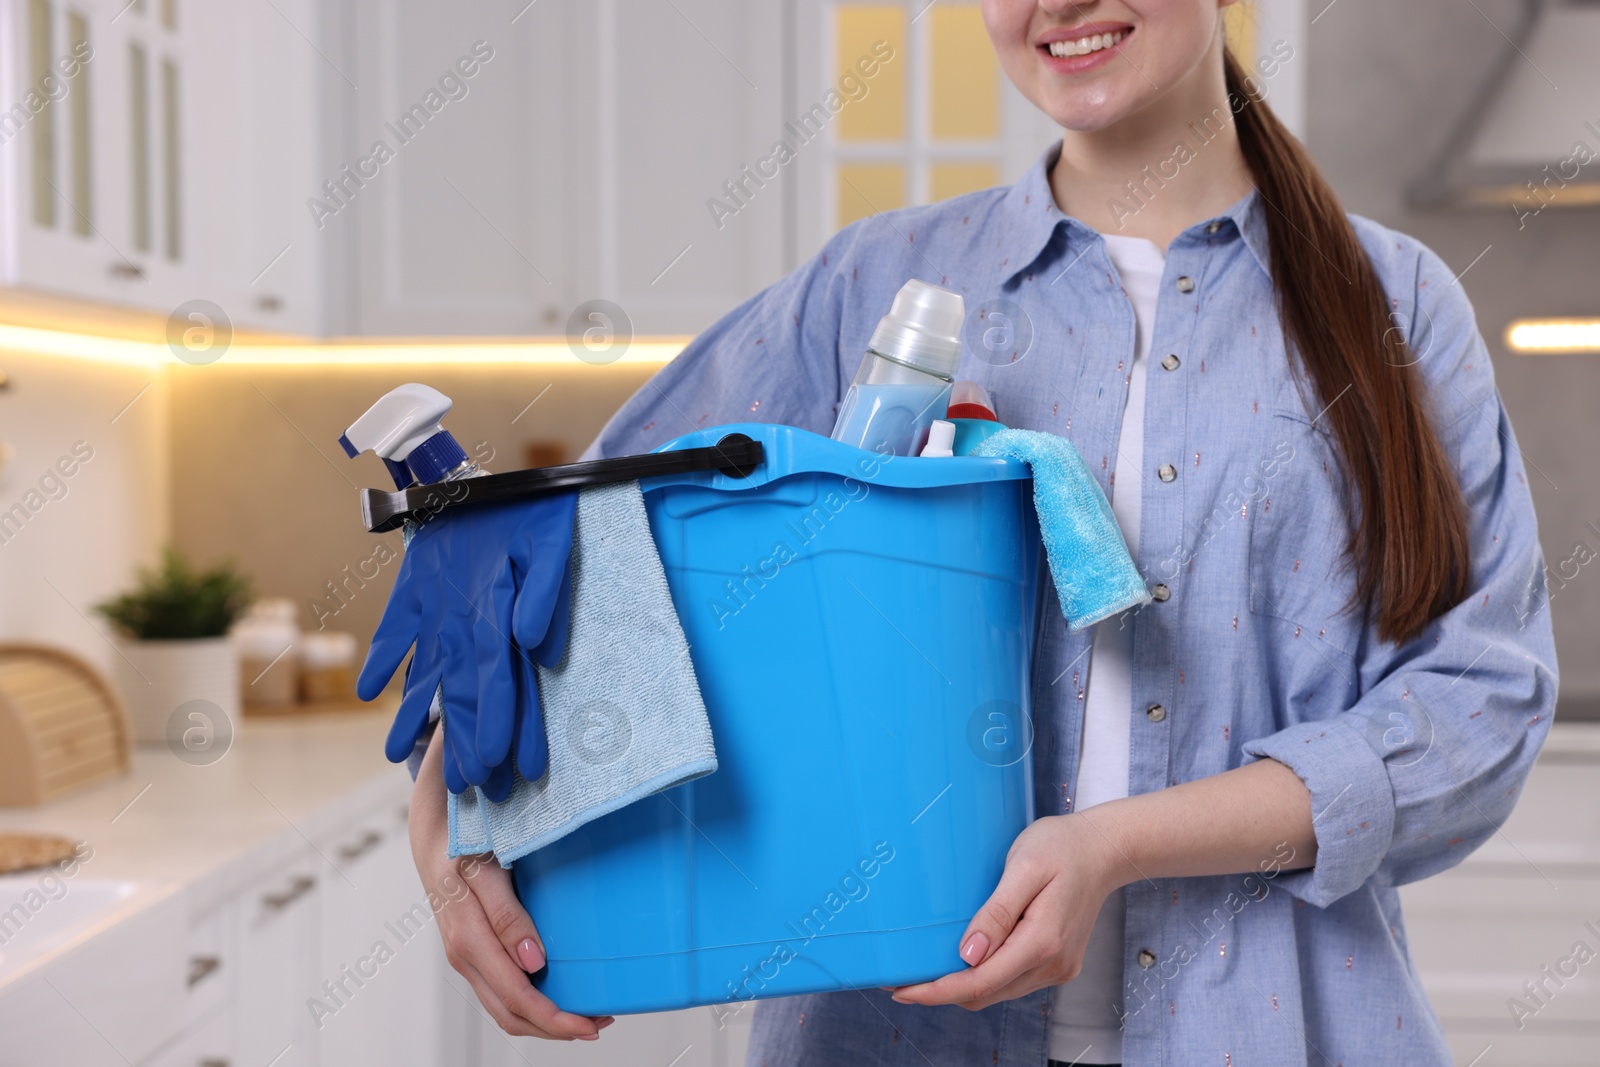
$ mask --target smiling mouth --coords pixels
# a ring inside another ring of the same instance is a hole
[[[1078,39],[1055,41],[1043,47],[1053,57],[1062,58],[1087,55],[1113,47],[1125,39],[1133,31],[1129,29],[1087,35]]]

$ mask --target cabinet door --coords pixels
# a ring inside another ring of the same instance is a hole
[[[276,1067],[311,1067],[316,1064],[315,1027],[307,1002],[308,992],[321,982],[315,973],[320,863],[308,849],[300,849],[276,874],[245,894],[240,901],[239,944],[235,1009],[240,1063],[272,1064]]]
[[[325,266],[332,252],[330,236],[319,229],[307,207],[308,199],[322,196],[321,183],[335,175],[321,173],[321,137],[330,127],[337,128],[337,102],[347,86],[337,63],[335,43],[324,30],[325,6],[310,0],[190,0],[194,36],[209,46],[192,61],[207,92],[191,101],[197,147],[201,150],[191,210],[211,261],[208,288],[233,325],[277,332],[308,334],[323,333]]]
[[[3,1062],[9,1067],[51,1067],[58,1064],[72,1064],[76,1067],[124,1067],[130,1060],[97,1031],[95,1027],[67,997],[41,980],[24,982],[0,995],[0,1033],[4,1034]]]
[[[421,0],[379,0],[363,6],[363,30],[356,43],[356,103],[354,120],[329,176],[336,186],[322,192],[321,221],[330,240],[357,231],[357,331],[382,334],[512,334],[559,329],[567,312],[565,237],[572,214],[566,198],[567,180],[582,175],[564,134],[563,108],[572,67],[561,40],[567,5],[532,4],[522,11],[499,0],[465,0],[447,5]]]
[[[8,0],[4,7],[2,56],[7,99],[24,101],[3,129],[5,284],[168,313],[184,300],[212,295],[208,267],[216,262],[205,232],[196,228],[190,210],[197,173],[193,164],[202,145],[190,101],[206,89],[190,62],[193,50],[187,0]]]
[[[447,334],[559,333],[593,326],[583,306],[600,299],[622,308],[612,326],[635,335],[696,333],[778,276],[784,267],[785,176],[767,182],[733,217],[712,211],[712,204],[783,136],[782,21],[778,0],[602,0],[580,5],[469,2],[444,8],[421,0],[384,0],[372,6],[371,29],[359,43],[357,120],[341,163],[369,178],[329,205],[328,227],[359,225],[356,332]],[[493,53],[450,97],[440,92],[441,79],[476,47]],[[380,166],[365,165],[381,143],[391,158]]]
[[[458,1060],[440,1054],[442,997],[451,996],[442,983],[446,964],[433,915],[411,858],[403,799],[397,797],[339,832],[317,842],[319,850],[336,868],[324,880],[317,989],[309,993],[325,1006],[317,1009],[318,1043],[321,1064],[381,1063],[389,1067],[425,1067]],[[332,981],[333,991],[321,984]]]
[[[106,0],[9,0],[4,6],[3,59],[4,100],[20,102],[0,129],[4,170],[5,284],[29,286],[67,295],[137,304],[148,298],[147,256],[134,248],[129,234],[130,208],[128,177],[131,172],[129,126],[131,111],[126,27],[110,22],[115,12]]]
[[[793,38],[783,24],[785,5],[773,0],[597,0],[569,9],[569,169],[582,177],[569,202],[581,224],[571,252],[578,301],[602,298],[622,307],[635,334],[696,334],[781,275],[790,259],[784,223],[795,180],[793,165],[771,159],[776,141],[787,139],[784,78],[792,57]]]
[[[233,1034],[234,1016],[231,1011],[220,1011],[196,1024],[191,1030],[146,1062],[140,1067],[232,1067],[236,1064],[243,1065],[233,1052]]]

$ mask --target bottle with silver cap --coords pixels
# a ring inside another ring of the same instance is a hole
[[[921,452],[933,422],[944,417],[961,351],[960,333],[965,307],[960,295],[914,279],[900,289],[889,313],[878,323],[853,383],[842,404],[831,438],[862,448],[899,456],[916,456]]]

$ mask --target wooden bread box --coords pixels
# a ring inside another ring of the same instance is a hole
[[[125,710],[113,687],[92,665],[65,650],[45,645],[22,643],[0,643],[0,805],[37,805],[104,778],[128,772],[130,765],[130,736]]]

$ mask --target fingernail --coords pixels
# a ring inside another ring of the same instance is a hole
[[[599,1035],[598,1032],[591,1034],[583,1034],[577,1035],[577,1040],[592,1041],[597,1040]]]
[[[522,968],[531,974],[541,969],[545,963],[544,955],[535,941],[530,938],[525,938],[517,946],[516,954]]]
[[[960,951],[961,957],[970,965],[975,966],[983,959],[989,944],[987,936],[980,931],[972,935]]]
[[[611,1025],[616,1021],[614,1017],[604,1017],[596,1022],[598,1029],[603,1029]]]

